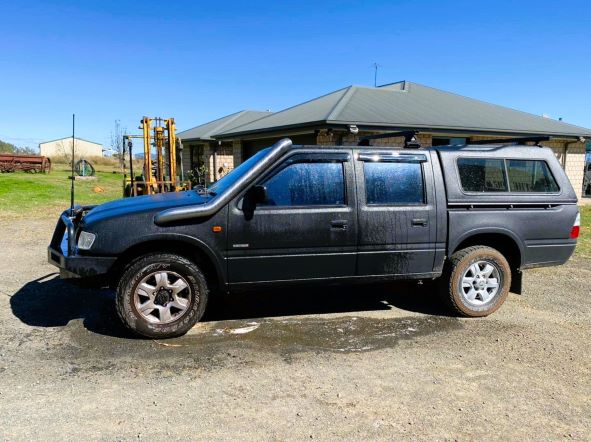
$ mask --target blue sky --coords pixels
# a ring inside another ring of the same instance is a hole
[[[537,114],[545,114],[591,128],[591,7],[587,1],[359,1],[241,2],[153,1],[39,1],[0,2],[2,16],[0,62],[0,139],[22,146],[36,146],[41,141],[67,136],[71,131],[71,113],[77,114],[77,136],[109,145],[110,133],[117,118],[133,133],[142,115],[174,117],[181,130],[242,109],[279,110],[351,84],[373,85],[373,62],[381,64],[377,83],[409,80]]]

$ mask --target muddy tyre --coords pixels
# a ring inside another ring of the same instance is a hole
[[[445,267],[444,274],[441,281],[441,288],[440,292],[443,300],[455,314],[468,317],[480,317],[489,315],[497,310],[503,303],[507,297],[511,283],[511,269],[505,257],[498,251],[490,247],[482,246],[473,246],[458,251],[451,256]]]
[[[205,276],[196,264],[181,256],[167,253],[159,253],[142,256],[131,262],[124,271],[117,287],[116,305],[118,315],[127,328],[139,335],[151,338],[169,338],[184,335],[203,316],[208,298],[208,289]]]

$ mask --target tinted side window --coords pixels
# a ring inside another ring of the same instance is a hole
[[[510,192],[517,192],[550,193],[558,192],[559,188],[545,161],[537,160],[507,160],[507,164]]]
[[[422,172],[422,167],[420,163],[388,162],[365,162],[364,167],[366,198],[367,204],[395,205],[416,204],[424,204],[424,188]]]
[[[312,162],[310,163],[295,163],[289,165],[263,183],[267,187],[268,202],[264,205],[271,206],[345,205],[345,199],[343,163],[339,162]]]
[[[500,159],[470,158],[459,158],[457,162],[461,183],[463,190],[473,192],[500,192],[508,190],[507,181],[504,163],[504,160]]]

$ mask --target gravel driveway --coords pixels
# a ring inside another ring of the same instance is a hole
[[[117,322],[110,292],[84,290],[58,280],[44,253],[56,218],[52,214],[42,221],[0,222],[0,440],[60,439],[141,440],[211,439],[284,440],[322,439],[503,440],[591,439],[591,261],[573,260],[565,266],[526,272],[524,296],[511,294],[503,307],[488,319],[468,320],[445,316],[428,285],[405,284],[255,293],[223,298],[187,336],[169,341],[136,340],[127,335]]]

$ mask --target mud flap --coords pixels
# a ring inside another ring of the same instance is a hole
[[[513,269],[512,272],[511,283],[510,292],[522,295],[522,293],[523,273],[518,269]]]

